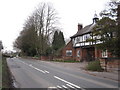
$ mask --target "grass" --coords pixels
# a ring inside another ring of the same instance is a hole
[[[99,71],[99,72],[104,70],[102,68],[102,66],[101,68],[100,61],[98,60],[94,61],[89,62],[87,66],[86,67],[87,70],[94,71]]]
[[[11,74],[7,65],[6,58],[7,57],[3,56],[2,61],[2,89],[5,88],[13,88],[12,83]]]
[[[0,90],[1,90],[2,86],[2,55],[0,51]]]
[[[55,59],[51,61],[59,62],[72,63],[80,62],[81,61],[69,60],[58,59]]]

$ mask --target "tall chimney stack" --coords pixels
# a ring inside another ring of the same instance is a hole
[[[83,28],[82,24],[78,23],[78,31],[82,29]]]

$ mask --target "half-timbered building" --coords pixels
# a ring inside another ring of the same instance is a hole
[[[73,59],[79,61],[83,61],[83,60],[87,61],[91,61],[96,59],[100,57],[108,57],[108,55],[107,51],[103,51],[99,50],[95,47],[95,44],[102,43],[99,41],[96,42],[88,41],[87,40],[95,38],[100,38],[99,36],[97,37],[93,37],[95,36],[91,35],[93,31],[93,29],[96,25],[96,23],[99,19],[98,20],[96,13],[94,18],[93,19],[93,23],[89,25],[88,25],[83,28],[82,24],[78,24],[78,30],[76,34],[72,36],[71,37],[71,41],[67,44],[63,50],[63,55],[62,55],[64,59]]]

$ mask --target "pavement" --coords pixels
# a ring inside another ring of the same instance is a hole
[[[117,81],[119,81],[120,83],[120,77],[119,79],[118,73],[108,72],[96,72],[88,71],[84,71],[87,73],[91,75],[97,76],[105,78],[110,79]]]
[[[116,68],[112,69],[115,71],[106,71],[108,72],[105,71],[101,72],[91,71],[85,70],[85,68],[88,63],[87,62],[73,63],[66,63],[58,62],[54,62],[55,64],[62,65],[67,68],[76,69],[82,70],[83,72],[91,75],[100,77],[109,79],[117,81],[120,81],[119,74],[120,76],[120,70]]]

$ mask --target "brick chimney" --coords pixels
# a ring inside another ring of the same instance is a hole
[[[82,24],[79,24],[78,22],[78,31],[82,29],[83,28]]]

